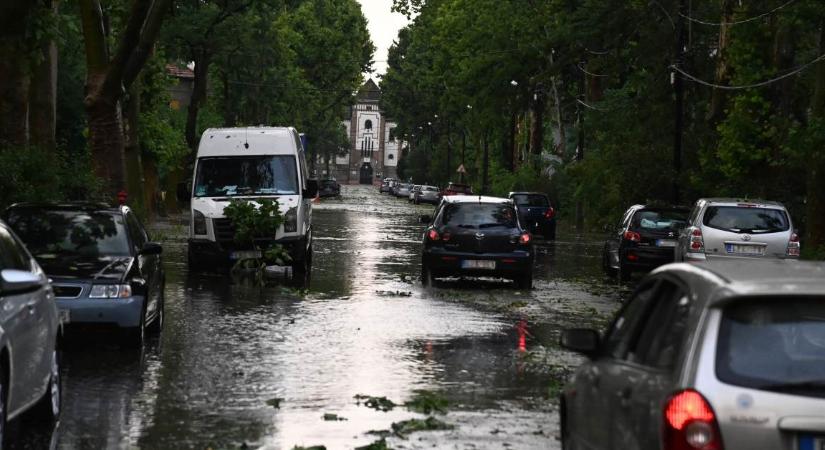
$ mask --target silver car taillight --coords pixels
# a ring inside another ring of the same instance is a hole
[[[700,393],[690,388],[676,393],[669,398],[664,410],[664,448],[668,450],[724,450],[716,416],[711,406]]]
[[[704,244],[702,232],[700,228],[695,228],[690,232],[689,247],[689,251],[693,253],[704,253]]]
[[[800,257],[801,246],[798,234],[792,232],[787,248],[787,253],[786,251],[787,256],[792,257]]]

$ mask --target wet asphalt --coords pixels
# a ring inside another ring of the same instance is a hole
[[[392,430],[392,423],[428,416],[402,406],[424,389],[449,402],[446,413],[434,415],[453,429],[388,436],[386,442],[390,448],[521,449],[559,449],[556,393],[580,358],[557,347],[558,333],[563,327],[602,326],[629,291],[601,275],[601,236],[574,236],[561,224],[557,242],[537,244],[534,290],[522,291],[500,280],[444,280],[425,290],[419,280],[422,225],[417,218],[434,208],[379,194],[372,186],[343,186],[341,198],[325,199],[314,207],[314,261],[309,289],[298,290],[279,284],[260,285],[250,279],[233,279],[222,273],[187,273],[184,218],[159,221],[153,238],[163,242],[167,279],[165,329],[140,352],[121,349],[115,337],[102,332],[72,340],[64,351],[64,411],[56,427],[22,418],[10,424],[10,448],[194,448],[261,448],[284,449],[322,445],[329,449],[353,449],[379,440],[371,431]],[[355,395],[386,397],[400,406],[385,412],[367,407]],[[335,414],[340,420],[325,420],[324,414]]]

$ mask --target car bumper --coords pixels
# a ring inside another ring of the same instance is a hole
[[[65,311],[68,311],[68,325],[75,324],[89,324],[112,325],[123,328],[139,327],[144,307],[144,296],[133,296],[127,298],[105,299],[92,299],[88,298],[66,299],[60,298],[56,299],[56,303],[65,320]]]
[[[627,267],[639,270],[651,270],[668,263],[674,262],[674,249],[667,247],[636,247],[623,250],[621,254],[623,264]],[[629,259],[629,255],[635,255],[636,261]]]
[[[246,248],[241,248],[230,242],[218,242],[205,239],[189,239],[188,243],[191,255],[198,258],[201,263],[208,265],[225,265],[232,262],[231,257],[233,251],[250,250]],[[271,243],[280,244],[286,249],[294,262],[303,261],[306,257],[307,239],[302,236],[291,236],[276,240],[268,241],[259,243],[264,248]]]
[[[436,250],[424,253],[422,260],[435,276],[495,276],[508,277],[522,275],[532,270],[533,256],[531,252],[493,253],[482,254],[470,253],[448,252]],[[467,268],[465,261],[495,261],[495,269],[485,269]]]

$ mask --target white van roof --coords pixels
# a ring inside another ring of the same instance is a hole
[[[201,138],[198,149],[198,157],[209,157],[253,155],[297,154],[296,143],[298,136],[294,128],[288,127],[241,127],[239,128],[212,128],[205,130]]]

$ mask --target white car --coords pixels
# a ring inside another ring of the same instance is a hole
[[[299,134],[294,128],[278,127],[206,129],[201,138],[194,170],[191,206],[191,219],[188,246],[190,267],[197,269],[210,265],[225,265],[232,260],[247,257],[253,249],[241,248],[235,243],[235,233],[231,221],[224,216],[224,208],[234,199],[254,200],[275,199],[285,220],[270,241],[281,245],[289,251],[295,280],[305,278],[311,267],[312,245],[312,200],[318,192],[318,182],[309,178],[303,145]]]
[[[48,278],[20,241],[4,222],[0,221],[0,384],[0,448],[6,435],[7,422],[30,410],[51,420],[57,420],[61,410],[61,391],[60,362],[58,347],[60,320],[53,291]]]

